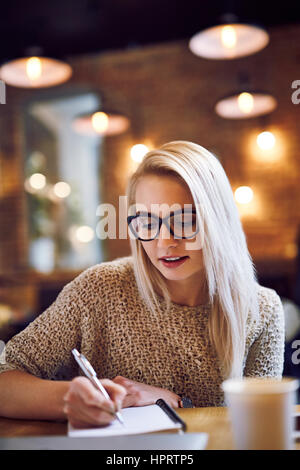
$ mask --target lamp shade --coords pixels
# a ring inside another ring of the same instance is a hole
[[[79,116],[75,118],[72,124],[73,129],[77,132],[81,134],[92,136],[100,135],[104,135],[108,136],[120,134],[124,132],[128,129],[130,125],[130,121],[126,116],[116,113],[112,112],[96,111],[96,112],[83,115]]]
[[[72,68],[66,63],[51,58],[41,57],[24,57],[5,63],[0,70],[1,79],[6,83],[13,86],[24,88],[39,88],[48,87],[60,84],[68,80],[72,74]]]
[[[257,117],[272,112],[277,106],[277,100],[272,95],[259,92],[243,92],[241,93],[235,94],[224,98],[218,101],[215,106],[215,112],[220,116],[227,119],[243,119]]]
[[[269,35],[265,30],[260,27],[239,23],[223,24],[208,28],[194,35],[189,42],[189,49],[196,55],[208,59],[233,59],[250,55],[255,53],[264,48],[269,43]]]

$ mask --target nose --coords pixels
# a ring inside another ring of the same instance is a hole
[[[157,247],[160,248],[174,247],[178,246],[179,240],[174,238],[172,234],[170,232],[167,226],[163,223],[160,229],[160,231],[157,238]]]

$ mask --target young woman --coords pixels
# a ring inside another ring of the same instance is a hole
[[[176,140],[148,153],[129,182],[127,194],[129,211],[128,220],[132,255],[91,267],[66,286],[52,305],[22,332],[13,338],[6,346],[6,365],[1,366],[0,383],[0,413],[4,416],[37,419],[69,419],[74,426],[109,423],[112,419],[111,411],[124,407],[151,404],[162,397],[173,407],[182,406],[182,396],[190,398],[195,406],[223,406],[224,398],[220,385],[225,378],[236,376],[281,377],[283,366],[284,339],[283,308],[276,292],[258,285],[230,185],[221,164],[213,155],[201,146]],[[74,347],[80,350],[91,362],[112,398],[107,402],[85,377],[81,377],[71,352]]]

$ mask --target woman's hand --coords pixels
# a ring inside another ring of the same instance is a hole
[[[96,389],[89,379],[82,377],[76,377],[71,382],[68,390],[64,397],[64,411],[71,425],[76,428],[80,428],[90,426],[106,425],[115,419],[114,413],[122,408],[123,400],[126,395],[126,390],[122,386],[107,379],[100,380],[110,396],[110,400],[106,399],[101,392]]]
[[[171,407],[176,408],[181,407],[181,398],[174,393],[165,389],[152,386],[137,382],[131,380],[121,376],[118,376],[113,379],[113,383],[120,385],[125,389],[127,393],[123,401],[123,407],[142,406],[150,405],[155,403],[160,398],[164,399]]]

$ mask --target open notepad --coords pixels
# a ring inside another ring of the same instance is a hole
[[[156,404],[142,407],[136,407],[126,408],[121,410],[123,420],[125,425],[123,426],[118,420],[114,420],[111,424],[103,427],[96,427],[85,429],[75,429],[69,423],[68,432],[69,437],[87,437],[112,436],[149,433],[166,430],[185,430],[185,424],[172,408],[170,408],[165,401],[161,399],[156,402]]]

